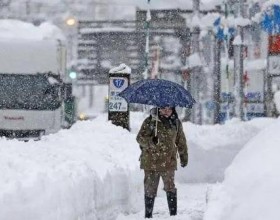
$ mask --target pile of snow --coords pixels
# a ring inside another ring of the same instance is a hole
[[[107,219],[115,219],[119,213],[134,213],[143,210],[143,173],[139,168],[140,150],[135,138],[146,115],[142,113],[131,113],[131,132],[113,125],[107,121],[107,115],[102,115],[91,121],[77,122],[70,130],[63,130],[56,134],[46,136],[40,141],[22,142],[0,138],[0,219],[18,220],[22,219],[39,220],[57,219],[61,220],[82,219],[86,220]],[[206,126],[201,126],[188,123],[183,124],[189,147],[189,164],[187,168],[180,168],[176,174],[176,182],[201,182],[210,180],[214,182],[222,178],[225,169],[242,147],[251,138],[274,120],[260,119],[249,122],[232,121],[224,125]]]
[[[111,73],[122,73],[131,74],[131,68],[126,65],[126,64],[123,63],[118,66],[113,68],[108,72]]]
[[[177,174],[177,180],[184,183],[193,182],[193,183],[200,182],[210,182],[214,183],[218,181],[222,181],[224,178],[224,171],[231,163],[234,158],[247,142],[256,135],[263,129],[273,123],[275,119],[259,118],[247,122],[243,122],[237,119],[233,119],[225,124],[223,125],[215,124],[217,125],[197,125],[190,123],[184,123],[183,125],[188,143],[189,155],[189,163],[187,169],[179,169]]]
[[[16,220],[20,219],[43,220],[58,219],[62,220],[79,219],[113,219],[120,211],[127,212],[137,204],[137,196],[142,194],[142,181],[138,161],[140,150],[135,140],[135,136],[123,128],[117,127],[106,121],[106,117],[102,116],[93,121],[79,122],[69,130],[64,130],[56,134],[47,136],[38,142],[31,141],[27,143],[11,140],[0,139],[0,170],[1,174],[0,185],[0,219]],[[141,191],[140,194],[134,191]]]
[[[25,22],[18,20],[2,19],[4,20],[0,20],[0,38],[12,40],[18,39],[35,40],[52,39],[56,39],[64,41],[66,39],[61,30],[56,26],[52,24],[47,22],[43,23],[39,26],[36,26],[30,23]]]
[[[231,166],[226,171],[225,181],[220,185],[214,188],[210,196],[209,206],[205,216],[204,220],[234,220],[238,219],[255,220],[262,220],[266,219],[273,220],[278,220],[280,215],[279,216],[280,193],[279,189],[280,181],[279,169],[280,163],[279,159],[280,151],[279,145],[280,141],[279,131],[280,127],[280,118],[275,123],[263,131],[249,142],[234,160]]]

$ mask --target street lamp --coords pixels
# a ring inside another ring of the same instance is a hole
[[[68,47],[69,49],[67,50],[68,60],[70,64],[75,58],[75,55],[73,54],[75,50],[75,38],[77,30],[78,20],[77,18],[70,13],[68,13],[68,14],[64,16],[63,20],[66,34],[68,43]],[[73,75],[72,73],[70,78],[75,78],[74,73]]]
[[[76,25],[76,19],[74,17],[71,17],[67,18],[65,22],[67,24],[65,25],[72,26]]]

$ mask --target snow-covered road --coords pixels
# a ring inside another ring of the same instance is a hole
[[[205,209],[206,208],[207,192],[211,187],[213,185],[205,184],[177,184],[178,196],[178,211],[177,216],[172,217],[172,219],[177,220],[202,220]],[[163,187],[159,187],[158,194],[155,201],[153,218],[161,220],[162,219],[170,219],[167,202],[166,195],[162,188]],[[125,215],[121,214],[118,216],[117,220],[139,220],[143,219],[144,213],[144,204],[141,211],[134,214]]]

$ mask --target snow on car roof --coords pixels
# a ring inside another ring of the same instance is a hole
[[[65,37],[60,29],[56,26],[50,23],[45,22],[38,26],[36,26],[31,23],[24,22],[19,20],[7,19],[3,19],[1,20],[0,21],[0,38],[5,39],[21,39],[38,40],[51,39],[55,39],[63,41],[65,41]]]

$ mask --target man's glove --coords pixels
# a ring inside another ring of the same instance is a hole
[[[157,136],[154,136],[152,139],[153,144],[156,145],[159,143],[159,140]]]
[[[183,167],[183,168],[187,166],[188,162],[188,154],[184,154],[186,155],[180,155],[180,159],[181,167]]]
[[[181,167],[183,167],[183,168],[187,166],[187,164],[185,163],[181,163]]]

